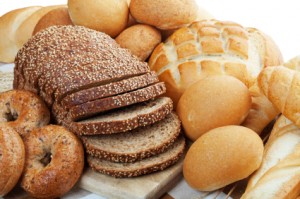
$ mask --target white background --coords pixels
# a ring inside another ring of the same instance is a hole
[[[211,13],[216,19],[233,21],[247,27],[254,27],[261,30],[273,38],[282,51],[283,56],[286,61],[291,58],[299,54],[300,56],[300,2],[296,0],[277,0],[273,1],[259,0],[250,0],[246,1],[240,0],[197,0],[197,3]],[[45,5],[66,4],[68,0],[0,0],[0,16],[13,9],[33,5]]]

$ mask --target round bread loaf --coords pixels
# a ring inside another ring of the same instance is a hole
[[[41,18],[36,25],[33,32],[33,35],[42,30],[48,27],[56,25],[72,25],[72,22],[69,15],[67,6],[63,6],[52,10],[50,11]]]
[[[54,125],[49,125],[44,127],[35,129],[23,139],[26,149],[26,158],[24,172],[21,182],[22,188],[34,198],[56,198],[60,197],[69,191],[75,184],[81,176],[84,166],[84,153],[82,144],[78,138],[72,133],[63,127]]]
[[[0,126],[0,198],[10,192],[17,183],[23,171],[24,164],[25,160],[25,150],[23,142],[21,138],[16,131],[5,123],[1,123]]]
[[[195,0],[131,0],[130,5],[130,12],[132,15],[138,22],[151,25],[161,29],[172,29],[181,27],[186,24],[189,24],[197,20],[198,16],[198,7]]]
[[[161,41],[161,34],[158,30],[153,27],[148,25],[139,24],[130,27],[126,29],[122,32],[116,37],[116,41],[121,47],[129,49],[129,50],[141,60],[143,61],[147,59],[154,49]]]
[[[232,22],[228,22],[213,20],[203,20],[194,23],[186,27],[182,27],[171,35],[164,43],[160,43],[154,50],[149,60],[149,65],[152,70],[156,71],[159,76],[160,81],[165,81],[167,89],[167,96],[173,99],[175,106],[184,91],[195,82],[209,75],[216,74],[227,74],[235,77],[239,79],[249,87],[253,84],[262,68],[267,66],[280,65],[283,59],[279,50],[274,41],[264,34],[256,29],[252,28],[245,28],[238,24]]]
[[[186,90],[179,101],[177,108],[178,114],[181,120],[186,134],[190,139],[194,141],[199,137],[208,131],[215,128],[227,125],[237,125],[241,124],[248,114],[251,107],[251,97],[247,88],[241,81],[231,76],[214,75],[216,76],[210,76],[197,82]]]
[[[264,147],[261,139],[253,130],[240,126],[223,126],[209,131],[194,142],[188,151],[185,158],[183,166],[183,176],[190,186],[201,191],[210,191],[218,189],[239,180],[246,178],[258,168],[261,164]]]
[[[99,31],[103,32],[113,37],[117,36],[122,30],[124,30],[127,25],[129,13],[128,5],[125,0],[93,0],[89,1],[81,0],[68,0],[68,7],[70,16],[74,24],[83,26]]]

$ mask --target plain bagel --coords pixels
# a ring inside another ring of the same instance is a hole
[[[60,197],[66,193],[75,185],[82,173],[84,165],[84,153],[82,144],[78,138],[72,133],[67,130],[63,127],[55,125],[48,125],[34,130],[24,138],[24,142],[26,150],[26,159],[23,177],[21,181],[21,185],[24,190],[32,196],[38,198],[55,198]]]
[[[50,114],[48,109],[45,104],[40,97],[33,93],[28,91],[22,90],[10,90],[0,94],[0,122],[7,122],[8,125],[12,127],[22,136],[28,133],[33,129],[37,127],[41,127],[48,124],[50,120]]]

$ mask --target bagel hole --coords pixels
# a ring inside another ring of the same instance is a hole
[[[12,121],[13,121],[17,120],[18,116],[18,113],[15,111],[11,110],[10,105],[10,103],[6,103],[7,111],[5,114],[5,119],[6,117],[7,122]]]
[[[48,151],[45,155],[40,161],[45,167],[50,163],[52,158],[52,154],[49,152]]]

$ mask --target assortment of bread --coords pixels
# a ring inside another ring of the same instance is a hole
[[[69,0],[67,5],[29,7],[12,11],[0,17],[0,62],[14,62],[13,89],[6,86],[0,96],[0,196],[5,195],[20,181],[23,189],[32,196],[38,198],[54,198],[62,196],[74,186],[83,172],[85,155],[89,167],[98,172],[115,177],[134,177],[165,169],[184,157],[183,170],[184,178],[191,187],[203,191],[212,191],[249,177],[248,186],[242,198],[295,198],[300,195],[299,138],[300,124],[298,90],[300,78],[298,70],[300,61],[299,56],[284,64],[280,50],[269,36],[254,28],[247,28],[233,22],[216,20],[193,0],[176,1],[148,0],[79,1]],[[277,120],[265,147],[260,136],[261,132],[272,120]],[[192,143],[185,156],[185,137],[189,138]],[[182,121],[184,136],[181,132]]]

